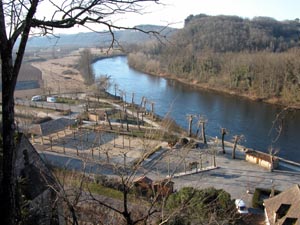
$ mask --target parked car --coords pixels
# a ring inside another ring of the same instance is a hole
[[[241,199],[237,199],[236,198],[235,203],[238,213],[243,214],[248,214],[248,210],[246,205],[245,202]]]
[[[40,95],[35,95],[37,96],[33,96],[31,99],[31,101],[41,101],[42,100],[42,96]]]

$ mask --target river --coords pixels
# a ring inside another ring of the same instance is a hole
[[[225,127],[230,133],[224,137],[227,141],[232,141],[232,136],[237,135],[245,135],[241,144],[247,147],[268,153],[268,149],[271,145],[279,151],[277,155],[283,158],[297,162],[300,162],[300,137],[298,129],[300,128],[300,111],[294,111],[288,114],[283,121],[282,131],[278,140],[272,144],[272,140],[277,136],[275,130],[272,126],[277,114],[283,109],[281,107],[261,102],[256,102],[243,98],[214,92],[205,90],[200,90],[176,81],[154,76],[139,72],[129,67],[125,56],[119,56],[117,57],[102,59],[95,62],[93,66],[96,76],[105,75],[110,75],[113,83],[118,85],[118,88],[126,92],[126,101],[131,102],[132,93],[134,93],[135,103],[140,103],[143,96],[154,103],[155,113],[163,117],[168,114],[182,127],[187,128],[188,124],[187,115],[191,114],[204,116],[207,120],[206,129],[207,135],[220,137],[220,128]],[[114,94],[114,85],[111,85],[110,93]],[[196,119],[194,129],[195,132]]]

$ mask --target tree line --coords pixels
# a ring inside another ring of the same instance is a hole
[[[128,57],[129,65],[139,70],[154,74],[167,75],[184,80],[190,83],[203,85],[213,89],[238,93],[242,95],[257,99],[267,100],[286,105],[290,105],[299,106],[300,100],[299,94],[300,88],[300,63],[299,59],[300,51],[298,47],[299,43],[299,31],[297,31],[299,25],[298,21],[279,22],[270,18],[258,18],[251,20],[246,20],[236,17],[229,17],[223,16],[211,17],[204,15],[199,15],[186,18],[185,28],[179,30],[167,44],[163,44],[158,42],[149,42],[137,48],[133,48]],[[247,32],[243,33],[242,27],[248,26]]]

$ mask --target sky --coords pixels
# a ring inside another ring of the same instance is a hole
[[[257,16],[264,16],[271,17],[279,21],[286,20],[293,20],[300,17],[300,0],[159,0],[160,4],[151,3],[146,4],[142,14],[133,13],[120,15],[113,19],[114,24],[121,26],[132,27],[136,25],[146,24],[161,25],[165,26],[168,25],[172,27],[181,28],[183,27],[184,21],[189,15],[205,14],[210,15],[234,15],[251,19]],[[60,30],[55,32],[64,33],[70,33],[87,32],[88,30],[78,27],[74,29],[68,30]],[[39,13],[45,16],[47,7],[41,7]]]

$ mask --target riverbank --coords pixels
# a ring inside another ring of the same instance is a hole
[[[283,107],[287,107],[293,109],[300,110],[300,104],[284,103],[281,99],[277,97],[267,98],[259,97],[253,94],[254,95],[250,95],[247,93],[243,93],[238,90],[234,90],[223,87],[219,87],[213,86],[207,83],[199,83],[198,81],[189,79],[182,78],[178,78],[176,75],[163,72],[154,73],[150,71],[142,70],[133,66],[129,63],[127,64],[133,69],[137,71],[151,75],[160,77],[171,80],[174,80],[181,83],[195,88],[202,91],[210,91],[222,94],[241,97],[252,101],[262,102]]]

